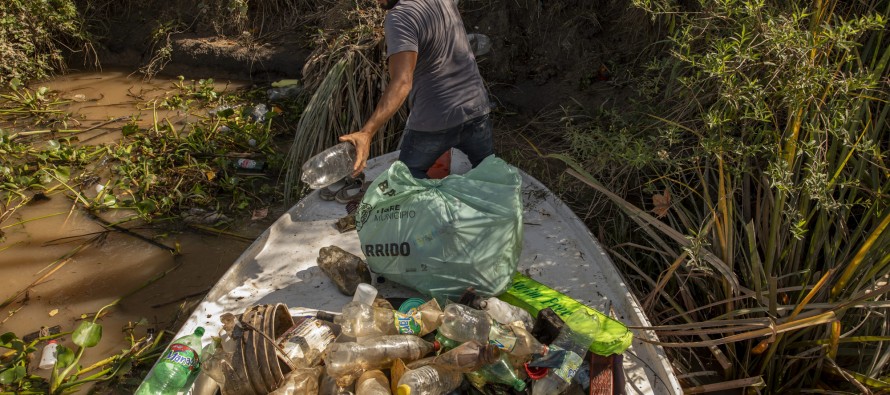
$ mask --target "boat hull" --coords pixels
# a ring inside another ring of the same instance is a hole
[[[342,294],[315,263],[321,247],[335,245],[363,257],[356,231],[341,233],[335,228],[335,221],[347,214],[343,204],[321,200],[315,191],[296,204],[250,245],[207,295],[184,324],[176,337],[191,333],[196,326],[203,326],[208,334],[217,334],[221,326],[219,316],[227,312],[239,314],[254,305],[283,303],[290,307],[292,316],[310,315],[318,311],[338,312],[351,298]],[[629,326],[640,327],[650,326],[635,296],[631,293],[611,260],[581,220],[538,180],[522,172],[522,186],[524,234],[523,249],[518,267],[520,272],[593,308],[610,315]],[[678,394],[682,391],[662,348],[640,341],[636,337],[656,338],[652,332],[634,331],[635,338],[622,361],[626,394]],[[381,296],[403,298],[420,296],[417,292],[389,281],[374,280]],[[371,180],[397,160],[396,152],[368,160],[366,174]],[[458,151],[454,151],[451,173],[460,174],[470,169],[469,161]]]

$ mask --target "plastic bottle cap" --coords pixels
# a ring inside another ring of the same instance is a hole
[[[411,388],[406,384],[402,384],[397,387],[396,392],[397,395],[410,395],[411,393]]]
[[[423,299],[417,298],[409,298],[402,303],[398,309],[402,313],[406,314],[412,309],[417,308],[427,302]]]
[[[47,344],[57,344],[58,342],[58,341],[54,339],[47,341]]]
[[[437,351],[441,349],[442,348],[441,343],[437,340],[435,340],[433,341],[434,351]]]
[[[525,369],[529,377],[534,380],[538,380],[546,377],[549,372],[549,368],[537,367],[531,367],[526,363],[524,363]]]
[[[372,305],[378,293],[377,289],[371,285],[366,283],[360,283],[357,287],[355,292],[353,296],[353,301],[356,302],[367,305]]]
[[[199,326],[194,330],[194,332],[193,333],[198,336],[201,337],[205,333],[205,329],[203,327]]]

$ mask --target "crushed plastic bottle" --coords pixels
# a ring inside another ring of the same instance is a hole
[[[491,343],[513,355],[520,356],[535,354],[546,354],[547,346],[536,340],[527,330],[509,325],[502,325],[493,320],[486,312],[458,304],[449,304],[445,309],[439,331],[446,337],[459,342],[464,342],[474,340],[481,343]]]
[[[314,156],[305,162],[301,169],[301,180],[306,183],[313,189],[319,189],[330,185],[347,176],[352,174],[356,158],[356,153],[355,146],[349,142],[342,142]]]
[[[264,104],[261,103],[256,105],[253,109],[251,113],[251,117],[256,123],[261,123],[266,121],[266,115],[268,112],[268,107]]]
[[[455,370],[439,365],[428,365],[417,369],[406,372],[398,382],[397,390],[396,391],[397,395],[409,395],[446,394],[459,387],[463,379],[462,374]]]
[[[292,395],[317,394],[319,390],[319,378],[323,370],[322,366],[317,366],[310,368],[299,368],[288,373],[283,380],[282,384],[274,391],[268,395]]]
[[[566,350],[566,355],[559,367],[551,370],[547,376],[533,383],[533,394],[555,394],[562,393],[570,385],[573,378],[581,366],[589,346],[594,340],[588,332],[576,332],[570,328],[579,326],[590,327],[589,322],[593,320],[598,322],[598,318],[583,309],[579,309],[571,315],[555,340],[550,346],[552,350]]]
[[[435,330],[441,322],[442,312],[436,300],[432,299],[409,313],[402,313],[396,310],[375,307],[359,302],[350,302],[342,309],[342,314],[334,319],[335,323],[341,326],[342,333],[347,336],[358,338],[365,338],[385,335],[408,334],[423,336]]]
[[[353,383],[364,370],[389,368],[395,359],[401,359],[406,362],[414,361],[425,356],[434,350],[434,345],[414,335],[389,335],[368,339],[361,343],[353,342],[335,342],[330,345],[324,359],[327,370],[327,374],[334,378],[341,387],[345,387]]]
[[[267,95],[270,101],[276,101],[289,98],[295,97],[302,92],[302,88],[296,84],[284,86],[274,87],[267,90]]]
[[[382,371],[378,370],[370,370],[363,373],[357,380],[355,394],[358,395],[391,395],[390,386],[389,381]]]
[[[480,369],[484,366],[496,362],[500,356],[500,349],[493,345],[488,344],[484,345],[474,341],[470,341],[437,356],[430,363],[435,364],[465,373],[475,371]]]
[[[335,340],[335,336],[331,327],[323,323],[322,321],[312,317],[307,317],[300,324],[295,326],[287,331],[282,335],[283,341],[281,346],[285,353],[293,362],[296,366],[304,368],[310,368],[315,366],[321,361],[322,355],[328,346]]]
[[[136,395],[174,395],[181,390],[197,375],[201,353],[201,338],[204,333],[204,327],[197,327],[193,333],[174,340],[148,374],[143,382],[136,391]]]
[[[503,301],[495,297],[491,297],[479,302],[481,309],[489,314],[493,319],[502,324],[512,324],[517,321],[521,321],[527,330],[531,330],[534,324],[534,320],[530,314],[523,309]]]

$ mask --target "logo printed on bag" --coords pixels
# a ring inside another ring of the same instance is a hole
[[[400,205],[392,205],[392,206],[381,208],[376,210],[376,214],[374,216],[374,221],[383,221],[397,219],[410,218],[414,218],[416,215],[415,211],[411,210],[405,211],[401,211]]]
[[[389,180],[384,180],[378,185],[378,189],[380,190],[383,195],[390,196],[390,197],[396,195],[398,192],[393,189],[389,188],[388,181]]]
[[[395,243],[377,244],[366,244],[364,247],[365,256],[410,256],[410,244],[406,242],[399,244]]]
[[[370,204],[362,202],[359,206],[357,210],[355,215],[356,219],[356,227],[357,231],[360,231],[369,218],[373,207]]]

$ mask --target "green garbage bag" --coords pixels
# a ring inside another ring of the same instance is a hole
[[[363,251],[370,269],[377,274],[440,300],[456,299],[471,285],[482,295],[493,296],[501,293],[510,285],[520,257],[522,241],[521,177],[516,169],[495,156],[489,156],[480,165],[463,175],[450,175],[442,179],[415,179],[404,164],[398,161],[373,181],[356,212],[356,226]]]

